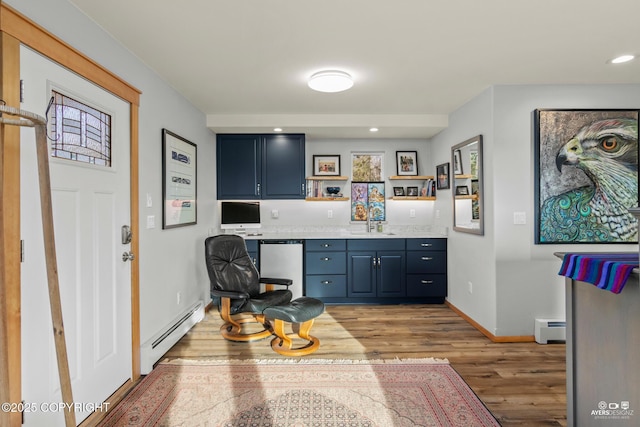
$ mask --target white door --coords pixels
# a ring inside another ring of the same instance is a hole
[[[130,378],[132,369],[131,326],[130,262],[123,262],[122,253],[130,250],[130,245],[121,242],[121,227],[129,223],[130,213],[130,153],[130,119],[129,104],[27,48],[21,47],[21,78],[24,84],[24,98],[21,109],[44,116],[51,94],[55,91],[108,114],[111,122],[111,167],[50,157],[54,226],[63,316],[74,402],[84,404],[76,414],[78,424],[90,414],[91,405],[101,403]],[[21,234],[24,241],[24,260],[22,266],[22,363],[23,399],[29,410],[24,416],[26,426],[51,426],[64,425],[63,413],[47,405],[61,401],[61,396],[48,295],[41,220],[34,129],[21,128]],[[70,117],[63,122],[69,126],[80,126],[83,133],[85,124],[84,118]],[[48,127],[51,138],[55,138],[51,122]]]

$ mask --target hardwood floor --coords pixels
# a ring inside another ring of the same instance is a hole
[[[511,343],[494,343],[445,305],[377,305],[355,306],[326,306],[325,313],[316,319],[311,334],[319,338],[321,342],[319,350],[304,358],[335,359],[375,359],[432,357],[449,359],[451,365],[465,380],[503,426],[566,426],[565,344]],[[218,330],[222,323],[215,308],[208,312],[206,318],[194,328],[166,354],[164,358],[209,359],[274,359],[283,357],[272,351],[268,340],[249,343],[235,343],[224,340]]]

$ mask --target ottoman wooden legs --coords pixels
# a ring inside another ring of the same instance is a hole
[[[271,348],[278,353],[287,356],[303,356],[312,353],[318,349],[320,342],[318,338],[310,335],[310,331],[316,317],[320,315],[324,310],[324,304],[319,300],[308,297],[300,297],[286,305],[269,307],[262,312],[268,320],[272,321],[273,331],[277,336],[271,341]],[[306,341],[306,344],[293,348],[295,335],[286,333],[284,325],[288,323],[291,324],[292,331],[296,333],[298,337]]]

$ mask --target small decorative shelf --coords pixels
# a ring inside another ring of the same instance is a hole
[[[424,196],[393,196],[389,199],[394,200],[418,200],[435,201],[437,197],[429,196],[430,197]]]
[[[390,175],[389,180],[423,180],[434,179],[434,176],[411,176],[413,175],[405,176],[399,176],[395,175],[397,176],[391,176]]]
[[[469,199],[477,199],[478,197],[478,196],[474,194],[472,195],[456,195],[455,198],[456,200]]]
[[[455,175],[455,179],[473,179],[476,178],[472,175],[468,174],[462,174],[460,175]]]
[[[317,182],[316,187],[320,189],[324,187],[323,181],[347,181],[349,178],[346,176],[311,176],[307,177],[307,181]],[[350,199],[347,197],[331,197],[329,196],[315,197],[308,196],[304,199],[307,201],[347,201]],[[311,194],[311,190],[308,185],[307,194]]]

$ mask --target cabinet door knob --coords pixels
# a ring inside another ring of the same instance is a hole
[[[421,246],[424,247],[429,247],[433,246],[433,244],[427,243],[422,243]]]
[[[332,245],[329,244],[322,244],[321,247],[328,248]]]
[[[425,261],[430,261],[434,259],[431,257],[425,257],[427,256],[421,258],[421,260]]]
[[[329,261],[332,259],[328,257],[324,257],[320,259],[323,261]]]
[[[330,280],[324,280],[320,282],[322,283],[320,284],[328,285],[332,283],[332,281]]]
[[[433,280],[421,280],[421,283],[424,284],[433,284]]]

